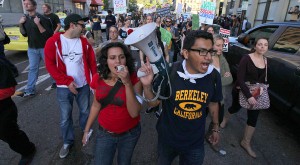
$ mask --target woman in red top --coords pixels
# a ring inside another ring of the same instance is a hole
[[[142,107],[140,102],[135,93],[142,94],[142,87],[136,75],[135,70],[134,61],[127,46],[121,43],[115,42],[117,43],[110,43],[101,49],[99,60],[98,73],[93,76],[91,86],[95,91],[94,98],[89,117],[86,125],[82,141],[85,146],[88,133],[95,119],[98,117],[99,129],[97,136],[96,143],[95,164],[111,165],[112,164],[115,152],[118,150],[118,164],[126,164],[130,165],[132,154],[141,132],[141,128],[139,123],[140,119],[140,112]],[[99,101],[105,99],[119,78],[122,82],[122,85],[107,106],[102,107]],[[120,65],[124,68],[120,71],[117,69]]]

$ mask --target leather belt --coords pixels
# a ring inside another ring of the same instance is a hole
[[[99,126],[99,130],[104,132],[114,137],[119,137],[131,132],[132,130],[136,128],[139,124],[136,125],[136,126],[124,132],[120,133],[115,133],[107,130],[100,125]]]

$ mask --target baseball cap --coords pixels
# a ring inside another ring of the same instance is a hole
[[[66,26],[70,24],[70,23],[75,22],[81,21],[81,20],[85,22],[89,20],[89,18],[87,17],[84,18],[77,14],[71,14],[67,16],[64,20],[65,27]]]

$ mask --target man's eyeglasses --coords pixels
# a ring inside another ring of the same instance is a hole
[[[77,23],[79,22],[74,22],[75,25],[79,25],[83,28],[85,28],[85,24]]]
[[[215,56],[217,52],[216,50],[210,49],[211,50],[203,49],[190,49],[188,50],[195,51],[199,52],[199,55],[202,56],[207,56],[208,52],[211,56]]]
[[[166,23],[170,23],[172,21],[166,21]]]

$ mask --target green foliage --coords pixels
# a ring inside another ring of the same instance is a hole
[[[137,4],[137,0],[129,0],[129,6],[128,4],[129,8],[129,12],[132,12],[137,11],[138,7]]]
[[[103,5],[104,10],[108,10],[109,4],[108,5],[109,0],[103,0],[104,7]]]

